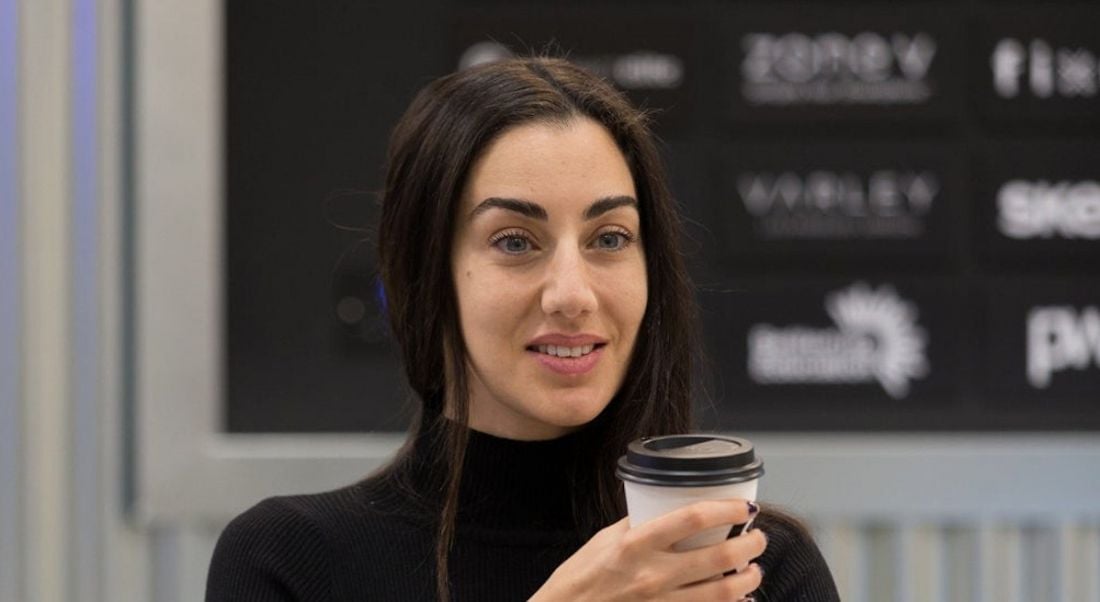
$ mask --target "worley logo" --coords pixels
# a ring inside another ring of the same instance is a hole
[[[629,53],[592,56],[570,55],[571,61],[586,68],[626,90],[673,90],[679,88],[683,82],[685,69],[683,60],[679,57],[671,54],[652,51],[641,50]],[[487,41],[475,44],[466,49],[460,58],[459,68],[463,69],[486,63],[510,58],[514,55],[508,47],[496,42]]]
[[[760,236],[770,239],[903,239],[920,237],[925,231],[924,218],[929,212],[940,190],[939,178],[931,171],[879,170],[865,176],[845,171],[813,170],[805,173],[791,171],[775,172],[742,172],[737,179],[738,193],[745,208],[754,221],[754,228]]]
[[[1055,96],[1068,98],[1097,96],[1100,86],[1100,62],[1096,54],[1087,49],[1081,48],[1052,47],[1046,40],[1040,38],[1032,39],[1027,44],[1014,38],[1004,38],[996,44],[991,57],[991,65],[995,92],[1002,98],[1015,98],[1027,91],[1039,98],[1049,98]]]
[[[1071,306],[1044,306],[1032,308],[1027,317],[1027,378],[1032,386],[1040,389],[1049,387],[1054,372],[1069,370],[1085,371],[1092,366],[1100,369],[1100,306],[1088,306],[1079,311]]]
[[[877,381],[890,396],[899,399],[908,395],[911,381],[928,374],[928,362],[925,352],[927,335],[917,322],[917,310],[914,304],[901,299],[891,286],[882,286],[876,290],[864,283],[857,283],[846,289],[830,293],[825,302],[826,311],[835,323],[833,328],[815,328],[797,325],[780,327],[764,324],[753,325],[748,335],[748,371],[752,380],[759,384],[857,384]]]
[[[1095,240],[1100,239],[1100,183],[1093,180],[1056,182],[1013,180],[1002,185],[997,195],[998,217],[998,229],[1005,236],[1016,239],[1046,238],[1059,237],[1073,239],[1079,238]]]
[[[851,36],[835,32],[810,35],[799,33],[747,33],[741,39],[744,56],[741,66],[743,96],[749,103],[759,105],[824,104],[916,104],[926,101],[932,94],[929,72],[937,50],[936,40],[929,33],[894,33],[886,35],[875,32],[863,32]]]

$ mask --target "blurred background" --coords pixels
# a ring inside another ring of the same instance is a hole
[[[387,133],[417,90],[437,75],[515,54],[563,55],[598,72],[652,113],[687,225],[687,254],[699,291],[709,368],[698,405],[702,428],[752,437],[768,467],[761,498],[801,514],[811,524],[846,601],[1100,602],[1100,36],[1095,2],[506,2],[439,0],[420,3],[174,0],[0,0],[0,602],[200,600],[216,535],[230,518],[268,495],[331,489],[369,474],[397,448],[412,410],[382,317],[372,236]]]

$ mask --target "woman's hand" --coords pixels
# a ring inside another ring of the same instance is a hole
[[[531,599],[535,602],[599,600],[735,601],[745,598],[761,584],[762,572],[752,561],[763,553],[767,544],[766,537],[760,530],[754,530],[711,546],[685,551],[672,551],[673,544],[704,530],[726,524],[743,524],[752,518],[755,508],[743,500],[700,501],[630,529],[626,518],[601,530],[559,567]],[[721,574],[734,570],[738,573],[727,576]]]

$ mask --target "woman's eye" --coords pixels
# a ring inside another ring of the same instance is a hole
[[[521,254],[531,249],[531,244],[529,240],[523,237],[514,235],[509,235],[501,238],[494,242],[494,245],[506,253],[513,254]]]
[[[598,235],[596,242],[597,247],[602,250],[619,250],[626,246],[630,241],[626,234],[619,232],[606,232]]]

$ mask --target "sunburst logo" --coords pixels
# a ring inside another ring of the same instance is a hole
[[[928,363],[925,353],[927,337],[925,331],[917,323],[918,312],[914,304],[901,299],[892,287],[885,285],[875,291],[862,281],[845,290],[832,293],[826,299],[826,310],[842,333],[852,336],[869,337],[875,344],[874,376],[888,393],[895,398],[905,397],[909,391],[909,385],[912,380],[926,376],[928,371]]]
[[[912,381],[926,376],[930,370],[926,353],[927,333],[918,323],[918,311],[913,303],[903,300],[891,286],[884,285],[876,289],[859,281],[846,289],[830,293],[825,299],[825,310],[837,327],[824,329],[799,326],[776,327],[766,324],[755,325],[749,332],[749,375],[758,384],[854,384],[877,381],[892,398],[899,399],[908,396]]]

